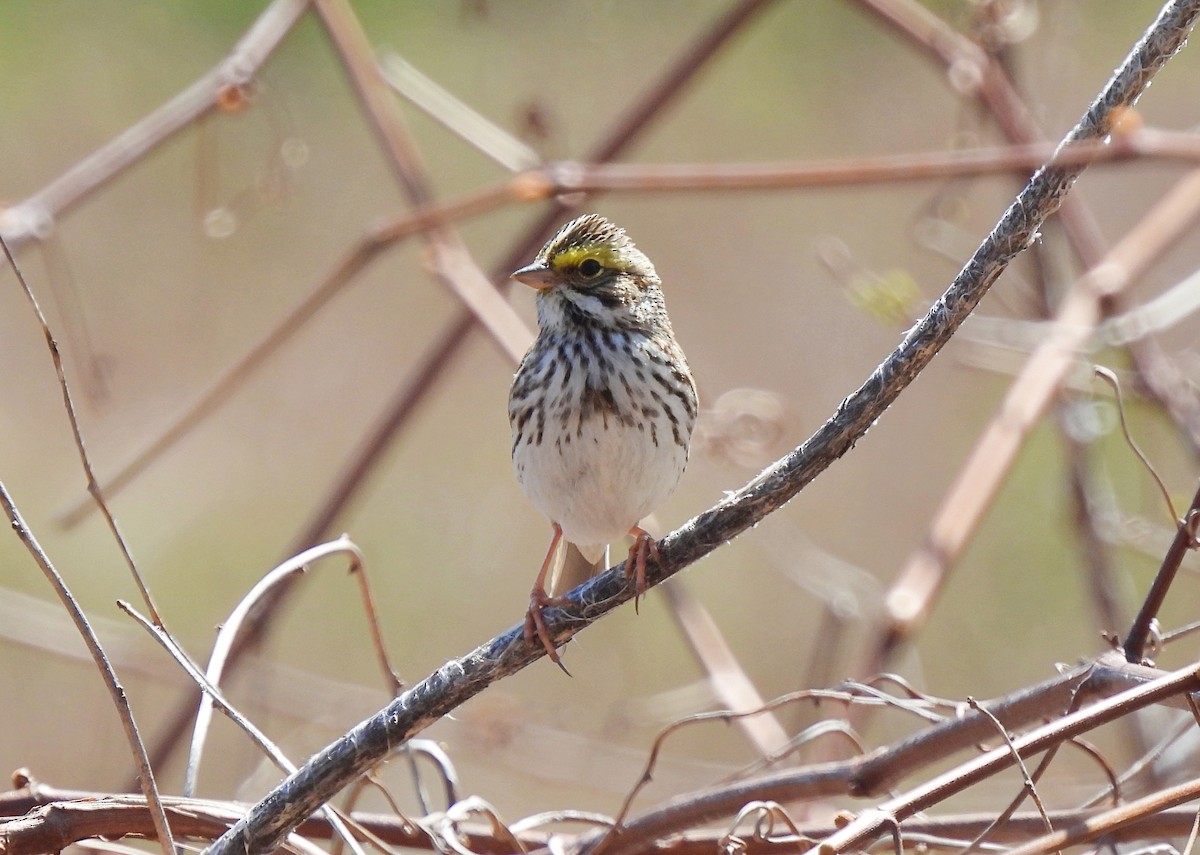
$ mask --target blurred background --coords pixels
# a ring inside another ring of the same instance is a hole
[[[318,18],[306,13],[229,109],[206,113],[38,231],[17,253],[61,345],[89,451],[101,481],[163,433],[379,225],[411,210]],[[619,222],[656,264],[707,412],[687,475],[657,517],[662,533],[709,507],[808,436],[871,371],[951,280],[1024,182],[1018,174],[770,190],[624,192],[567,200]],[[200,660],[238,599],[291,549],[357,449],[461,310],[415,237],[386,247],[207,416],[109,501],[170,630]],[[1030,339],[996,340],[1005,323],[967,327],[861,442],[782,511],[671,581],[704,604],[763,698],[852,676],[879,623],[882,595],[926,535],[935,508],[1023,362]],[[921,632],[888,666],[932,694],[952,698],[1002,695],[1105,648],[1100,631],[1124,632],[1174,531],[1156,487],[1121,438],[1111,392],[1084,371],[1033,436]],[[550,526],[522,496],[511,471],[506,403],[513,361],[476,325],[455,350],[328,534],[346,533],[365,552],[388,650],[410,683],[520,621]],[[956,77],[858,2],[768,3],[657,113],[621,159],[644,164],[833,160],[1003,144],[1002,134]],[[584,158],[732,4],[725,0],[565,3],[354,1],[350,5],[379,57],[398,56],[547,160]],[[583,632],[563,652],[572,680],[544,661],[493,687],[431,731],[460,770],[464,791],[486,797],[508,818],[567,806],[614,813],[662,725],[718,705],[660,590]],[[264,2],[27,0],[0,4],[0,199],[19,205],[223,62],[265,8]],[[33,315],[9,271],[0,290],[0,477],[110,648],[148,743],[156,744],[188,690],[181,671],[114,605],[137,592],[99,514],[63,524],[86,488],[48,353]],[[45,580],[15,537],[0,541],[0,670],[6,682],[0,768],[26,767],[47,784],[104,790],[130,785],[128,750],[102,684]],[[386,702],[355,585],[337,559],[310,571],[228,693],[298,761]],[[1057,140],[1072,126],[1159,8],[1144,0],[924,4],[959,32],[992,40],[1046,138]],[[1076,187],[1108,241],[1117,241],[1188,167],[1150,156],[1091,168]],[[448,200],[507,181],[512,173],[397,95],[435,199]],[[1072,508],[1064,434],[1082,442],[1099,496],[1122,626],[1099,626]],[[647,801],[713,781],[754,756],[738,731],[712,725],[676,736]],[[1195,458],[1176,426],[1126,379],[1131,430],[1182,507],[1195,489]],[[218,719],[199,794],[254,799],[279,779],[237,731]],[[483,271],[502,263],[550,203],[512,201],[452,224]],[[1145,126],[1184,131],[1196,126],[1198,54],[1186,47],[1138,106]],[[1039,272],[1023,258],[996,285],[979,312],[1000,322],[1040,316]],[[1200,243],[1190,234],[1131,287],[1131,303],[1151,298],[1195,270]],[[1043,238],[1051,301],[1080,271],[1052,223]],[[1197,375],[1195,322],[1185,318],[1160,338],[1193,384]],[[1180,581],[1163,623],[1190,621],[1195,574]],[[163,791],[180,790],[182,748],[159,771]],[[532,328],[533,295],[517,288],[506,299]],[[1123,353],[1088,355],[1128,377]],[[411,803],[404,776],[391,770],[399,799]]]

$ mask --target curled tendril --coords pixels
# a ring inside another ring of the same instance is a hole
[[[783,807],[775,801],[751,801],[744,806],[732,822],[728,831],[718,843],[719,850],[730,855],[739,855],[748,849],[747,841],[736,833],[744,823],[750,822],[751,840],[755,842],[767,842],[785,836],[792,840],[804,839],[794,822]]]

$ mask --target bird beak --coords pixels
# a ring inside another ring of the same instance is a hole
[[[550,288],[554,283],[553,271],[542,261],[536,261],[513,272],[511,278],[537,290],[545,290]]]

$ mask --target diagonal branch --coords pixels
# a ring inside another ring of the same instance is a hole
[[[660,542],[661,562],[648,573],[648,581],[655,585],[743,532],[791,499],[829,465],[849,450],[942,348],[1011,261],[1034,240],[1047,217],[1057,209],[1084,167],[1052,162],[1037,171],[944,294],[890,355],[808,441],[759,475],[744,488],[687,523]],[[541,645],[525,643],[520,625],[458,659],[452,660],[316,755],[300,771],[279,785],[206,851],[211,855],[259,855],[275,848],[296,825],[344,787],[407,740],[497,680],[520,669],[544,655]],[[1153,77],[1184,43],[1200,10],[1200,0],[1177,0],[1167,5],[1060,146],[1060,150],[1080,140],[1100,138],[1110,132],[1114,109],[1133,105]],[[546,610],[550,634],[560,644],[634,595],[617,566],[575,591],[567,606]],[[1190,672],[1178,679],[1192,680]]]
[[[1177,520],[1177,531],[1157,573],[1150,590],[1124,641],[1123,650],[1129,663],[1138,664],[1142,661],[1152,624],[1164,602],[1171,585],[1186,553],[1197,546],[1197,528],[1200,523],[1200,490],[1199,488],[1183,520]]]

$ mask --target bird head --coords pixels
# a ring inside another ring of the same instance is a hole
[[[566,324],[602,323],[619,326],[640,326],[658,321],[665,316],[658,275],[648,257],[638,249],[624,231],[599,215],[587,214],[567,223],[546,244],[531,263],[513,273],[512,278],[538,290],[539,322],[544,330]]]

